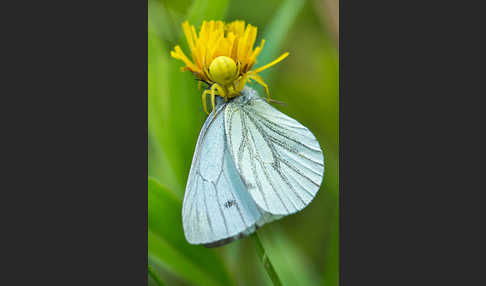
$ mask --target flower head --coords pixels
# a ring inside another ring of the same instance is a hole
[[[207,112],[206,101],[206,95],[211,94],[212,105],[214,110],[214,95],[220,96],[226,100],[238,96],[248,80],[253,80],[263,86],[269,99],[269,92],[268,87],[258,73],[272,66],[281,61],[289,55],[285,53],[272,62],[259,68],[251,70],[256,61],[256,58],[261,51],[265,42],[263,38],[259,46],[254,48],[257,32],[257,28],[249,24],[245,25],[245,21],[234,21],[230,23],[225,23],[222,21],[203,21],[199,34],[196,33],[196,29],[186,21],[182,25],[184,33],[191,51],[192,61],[187,57],[178,44],[171,53],[171,56],[184,62],[185,66],[182,70],[189,70],[200,80],[206,83],[210,86],[209,90],[205,90],[202,95],[204,108]]]

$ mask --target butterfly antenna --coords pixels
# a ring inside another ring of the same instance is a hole
[[[278,104],[284,106],[289,106],[284,102],[276,100],[270,98],[269,101],[269,102]]]

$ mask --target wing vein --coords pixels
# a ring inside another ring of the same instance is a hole
[[[290,159],[291,162],[289,162],[297,165],[301,167],[301,169],[304,169],[309,171],[313,173],[318,176],[321,176],[321,174],[320,172],[313,169],[313,167],[309,166],[306,165],[298,160],[295,159],[289,156],[285,156]],[[282,161],[284,160],[286,159],[282,159]]]
[[[306,193],[312,197],[310,198],[313,198],[315,194],[310,191],[304,186],[303,186],[297,178],[293,175],[292,174],[292,173],[287,174],[293,179],[294,179],[299,186],[306,192],[308,192]]]
[[[310,178],[307,176],[303,174],[302,173],[301,171],[297,169],[293,166],[287,161],[286,160],[282,160],[282,162],[294,171],[300,175],[305,178],[312,183],[318,187],[321,185],[315,182]]]
[[[203,192],[203,199],[206,211],[206,215],[208,219],[209,228],[210,228],[212,234],[215,235],[214,229],[213,228],[211,219],[209,210],[207,204],[207,199],[206,192]],[[209,182],[208,180],[207,182]]]
[[[255,180],[255,181],[260,192],[263,200],[268,210],[270,208],[265,196],[258,174],[256,171],[256,167],[253,153],[251,152],[249,148],[248,148],[250,155],[251,162],[252,166],[252,170]]]
[[[269,121],[266,118],[259,116],[259,114],[255,112],[254,114],[260,118],[262,119],[261,124],[265,125],[265,127],[266,127],[272,131],[288,140],[293,142],[297,144],[310,150],[317,151],[321,152],[321,150],[312,146],[307,145],[296,139],[288,136],[277,130],[280,127],[273,122]],[[248,110],[244,109],[245,114],[252,119],[253,119]],[[316,139],[306,135],[306,137],[312,140],[312,141],[316,141]],[[272,127],[268,125],[273,125]]]
[[[192,193],[192,197],[194,198],[196,194],[197,190],[197,188],[192,189],[191,187],[190,192],[188,195],[188,200],[190,200],[190,196]],[[193,213],[192,212],[194,207],[195,201],[196,200],[192,199],[192,201],[190,207],[188,211],[188,215]],[[198,187],[199,182],[197,177],[196,177],[196,182],[196,183]],[[197,176],[199,175],[196,172],[196,176]]]
[[[269,205],[265,197],[264,192],[259,179],[258,174],[256,171],[256,166],[254,160],[253,160],[255,156],[254,155],[249,145],[247,148],[252,166],[252,172],[254,176],[258,189],[260,192],[262,196],[262,198],[268,210],[269,206]],[[248,130],[245,122],[243,116],[243,112],[239,112],[242,124],[243,132],[242,131],[243,137],[247,138]],[[240,171],[241,169],[241,160],[238,161],[238,167]]]
[[[218,204],[218,207],[220,212],[223,219],[223,220],[227,235],[229,235],[229,230],[227,224],[226,218],[222,209],[217,186],[213,183],[213,187],[215,188],[216,196]]]
[[[253,123],[262,137],[265,141],[267,145],[271,150],[274,157],[277,163],[271,166],[275,171],[290,188],[294,193],[302,202],[305,205],[304,201],[289,182],[287,178],[283,175],[280,169],[278,162],[282,160],[280,154],[276,151],[275,147],[271,143],[267,135],[259,124],[256,119],[251,118],[247,115]],[[284,203],[271,180],[266,170],[264,166],[262,166],[266,171],[264,171],[267,178],[275,192],[287,211],[289,212],[288,208]],[[291,203],[296,210],[299,209],[285,192],[282,192]]]
[[[272,181],[269,176],[268,171],[265,166],[263,162],[263,159],[256,148],[255,147],[255,152],[258,158],[259,159],[257,159],[261,166],[264,174],[272,189],[287,212],[289,212],[288,208],[283,201],[279,193],[276,189]],[[257,132],[259,132],[262,137],[267,145],[271,150],[275,160],[276,159],[279,158],[278,157],[274,150],[272,145],[270,144],[269,143],[266,135],[263,131],[262,133],[261,127],[257,124],[253,118],[251,118],[245,111],[245,113],[249,120],[253,123],[256,128]],[[251,131],[250,130],[249,134],[254,146],[256,146],[256,142],[254,137]],[[239,113],[242,114],[244,113]]]
[[[270,140],[275,144],[292,153],[297,155],[302,158],[310,161],[322,167],[324,167],[324,164],[306,156],[299,152],[293,149],[279,140],[273,137],[270,137],[269,140]]]
[[[244,225],[248,228],[249,226],[245,219],[244,218],[244,217],[238,204],[236,204],[236,207],[241,218]],[[233,200],[237,201],[236,200],[236,198],[232,191],[231,194],[233,198]],[[224,176],[226,178],[227,178],[225,173]]]
[[[305,201],[303,199],[300,195],[290,183],[288,180],[288,178],[282,173],[280,169],[279,169],[274,170],[279,174],[282,179],[286,184],[293,192],[300,201],[305,205],[306,205]],[[297,206],[296,209],[298,209]]]
[[[241,142],[240,147],[238,150],[237,159],[238,157],[238,169],[241,170],[242,168],[242,164],[241,166],[244,150],[244,146],[246,146],[242,143],[246,143],[248,139],[248,131],[242,114],[240,111],[239,116],[240,114],[240,119],[242,123],[243,130],[242,134],[242,138]]]
[[[289,122],[295,123],[289,120],[289,118],[283,116],[279,116],[278,119],[282,119],[283,121],[278,123],[281,124],[280,125],[277,125],[262,114],[258,112],[255,112],[255,114],[263,120],[271,124],[276,126],[277,127],[281,127],[279,126],[282,125],[283,125],[290,128],[293,128],[302,130],[307,131],[308,129],[296,121],[298,125],[290,124],[287,122]]]

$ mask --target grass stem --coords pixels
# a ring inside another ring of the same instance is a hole
[[[152,268],[149,264],[148,266],[148,272],[149,276],[153,278],[157,285],[162,286],[166,286],[164,282],[162,281],[158,275]]]
[[[259,257],[267,273],[275,286],[282,286],[282,283],[274,268],[272,263],[267,255],[265,250],[260,240],[257,232],[256,232],[252,235],[255,241],[257,254]]]

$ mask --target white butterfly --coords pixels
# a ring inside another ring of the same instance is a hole
[[[324,171],[324,160],[322,151],[317,140],[309,130],[298,122],[282,113],[270,105],[251,88],[245,87],[242,91],[242,95],[226,103],[219,98],[217,107],[207,118],[199,135],[187,183],[183,204],[182,214],[184,231],[187,241],[192,244],[202,244],[208,247],[219,246],[253,233],[256,228],[268,222],[299,211],[309,204],[315,196],[322,182]]]

